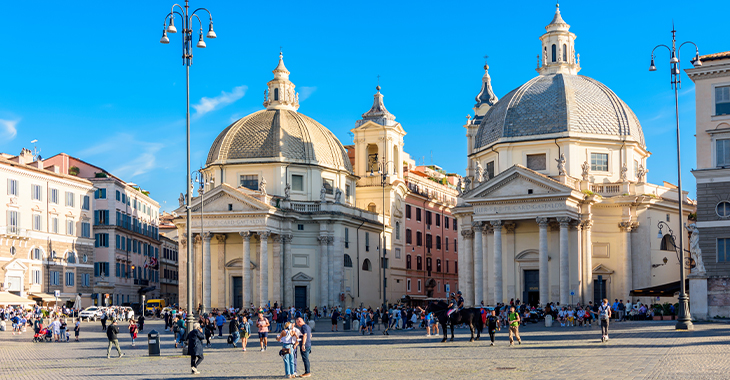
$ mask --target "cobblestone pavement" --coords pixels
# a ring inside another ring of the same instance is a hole
[[[697,324],[694,331],[674,331],[672,322],[650,322],[611,323],[610,342],[600,344],[600,329],[595,326],[591,328],[530,325],[521,330],[523,344],[509,348],[505,329],[498,333],[496,347],[490,347],[487,333],[480,341],[468,343],[468,330],[457,329],[455,342],[440,343],[440,338],[426,337],[424,331],[393,331],[389,337],[376,330],[374,335],[363,336],[353,332],[330,333],[328,323],[319,324],[313,339],[313,351],[311,355],[313,378],[328,379],[475,379],[479,378],[520,379],[730,379],[730,361],[727,352],[730,342],[730,324]],[[180,356],[180,350],[174,348],[172,334],[163,332],[162,357],[147,357],[146,339],[137,338],[137,347],[132,347],[125,323],[121,324],[120,344],[126,356],[118,360],[113,349],[112,359],[106,359],[107,340],[98,323],[84,322],[80,342],[58,343],[31,343],[32,334],[13,335],[9,332],[0,332],[0,379],[74,379],[83,378],[130,379],[214,378],[269,379],[284,378],[283,364],[278,355],[278,345],[273,339],[267,352],[259,352],[257,339],[250,341],[247,352],[228,347],[224,339],[214,339],[214,347],[206,349],[200,375],[190,375],[189,357]],[[153,329],[161,330],[161,321],[147,321],[144,334]],[[299,360],[299,374],[304,369]]]

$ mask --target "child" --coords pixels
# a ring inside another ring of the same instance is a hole
[[[81,319],[79,318],[77,318],[76,323],[74,328],[75,336],[75,341],[79,342],[79,335],[80,331]]]
[[[130,335],[132,339],[132,345],[134,348],[135,344],[135,340],[137,336],[138,329],[134,319],[130,319],[129,326],[128,325]]]

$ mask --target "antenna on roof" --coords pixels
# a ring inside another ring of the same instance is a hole
[[[351,138],[354,144],[354,133],[350,131],[349,130],[348,134]]]
[[[33,161],[38,161],[40,158],[40,152],[41,150],[36,147],[35,143],[39,140],[35,139],[30,142],[33,144],[34,144],[33,154]]]

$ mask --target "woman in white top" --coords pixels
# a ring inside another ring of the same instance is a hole
[[[282,351],[279,355],[283,358],[285,366],[285,374],[287,378],[295,378],[295,369],[294,354],[298,341],[298,335],[292,327],[292,323],[286,321],[285,327],[277,337],[276,340],[282,343]]]

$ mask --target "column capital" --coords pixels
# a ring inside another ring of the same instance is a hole
[[[252,236],[252,232],[248,231],[240,231],[239,233],[245,241],[249,241],[249,243]]]
[[[334,236],[327,236],[327,241],[326,239],[327,245],[333,245],[334,241]]]
[[[461,235],[466,239],[472,239],[474,236],[474,231],[470,229],[465,229],[461,231]]]
[[[194,244],[197,244],[201,242],[202,240],[200,234],[196,234],[194,237]]]
[[[213,237],[213,234],[209,232],[204,232],[202,236],[203,239],[207,244],[208,242],[209,244]]]
[[[259,239],[263,241],[263,240],[267,240],[272,233],[269,231],[260,231],[259,233],[258,231]]]
[[[483,231],[485,227],[485,223],[480,221],[476,221],[478,222],[472,222],[472,226],[475,231]]]
[[[582,228],[585,230],[590,230],[593,224],[593,220],[585,220],[581,222]]]
[[[291,234],[283,234],[285,235],[281,235],[283,239],[284,243],[289,244],[291,243],[293,239],[293,235]]]
[[[185,248],[186,246],[187,248],[187,241],[188,239],[184,237],[183,236],[180,240],[180,242],[181,246]]]
[[[227,239],[227,235],[225,234],[215,234],[215,237],[219,243],[224,243]]]
[[[512,222],[508,222],[503,224],[504,228],[508,231],[506,232],[514,232],[516,228],[516,223]]]
[[[491,227],[497,228],[501,228],[503,225],[504,224],[502,220],[495,220],[488,222],[493,226]]]
[[[557,220],[560,225],[560,228],[568,228],[570,225],[572,219],[569,217],[558,217]]]
[[[322,245],[326,245],[328,238],[329,237],[325,235],[321,235],[317,237],[317,239],[321,246]]]
[[[538,224],[540,228],[547,228],[548,224],[548,218],[542,217],[537,217],[536,219],[536,223]]]
[[[634,223],[630,221],[627,221],[623,222],[617,223],[621,231],[624,232],[630,232],[635,228],[635,223]],[[637,227],[638,225],[638,224],[636,225]]]

